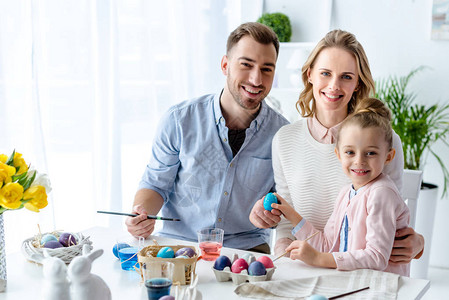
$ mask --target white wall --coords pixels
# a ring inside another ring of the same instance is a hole
[[[447,103],[449,99],[449,94],[447,90],[449,86],[449,40],[431,40],[431,26],[432,0],[333,0],[318,0],[314,1],[302,0],[264,0],[264,12],[282,12],[290,17],[293,27],[292,42],[305,42],[318,41],[330,29],[338,28],[352,32],[363,45],[369,59],[373,75],[375,79],[387,76],[391,74],[404,75],[414,68],[423,65],[431,67],[416,76],[410,85],[411,89],[419,94],[417,102],[433,104],[438,101]],[[449,244],[449,237],[444,231],[449,225],[447,215],[449,211],[448,199],[438,200],[432,253],[447,251]],[[428,158],[424,171],[424,181],[442,185],[442,173],[434,158]],[[439,143],[435,149],[440,155],[447,166],[449,166],[449,153],[448,148]],[[283,90],[273,90],[273,95],[282,97],[286,93],[293,93],[285,104],[291,105],[296,92]],[[330,23],[328,9],[332,3],[332,18]],[[278,72],[289,72],[278,64]],[[445,239],[445,246],[435,246]],[[433,261],[431,256],[431,264],[439,264]],[[449,258],[447,263],[449,267]]]

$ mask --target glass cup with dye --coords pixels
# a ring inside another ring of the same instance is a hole
[[[117,248],[118,257],[120,260],[121,264],[121,268],[128,271],[135,270],[135,268],[139,268],[138,257],[138,252],[143,248],[145,239],[143,237],[139,237],[138,246],[134,246],[130,245],[130,247],[125,246],[123,247]],[[117,242],[116,246],[114,247],[117,247],[117,245],[129,245],[129,244],[121,242]]]
[[[166,295],[170,295],[170,289],[172,284],[174,268],[174,264],[171,262],[156,261],[152,262],[141,263],[142,272],[149,300],[157,300]]]
[[[221,249],[223,245],[224,230],[219,228],[205,228],[198,231],[198,237],[199,247],[201,250],[201,255],[203,260],[209,261],[213,261],[220,256]]]

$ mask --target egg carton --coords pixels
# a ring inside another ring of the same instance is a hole
[[[231,272],[230,267],[226,267],[221,271],[216,269],[212,267],[213,271],[218,282],[225,282],[231,280],[236,285],[247,282],[252,282],[267,281],[271,280],[272,277],[276,268],[276,267],[266,269],[266,274],[258,276],[249,275],[247,270],[243,270],[239,273],[235,273]],[[247,261],[249,265],[256,260],[254,256],[250,256]],[[239,258],[237,254],[234,254],[231,263],[232,263]]]

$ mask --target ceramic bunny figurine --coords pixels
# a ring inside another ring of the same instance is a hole
[[[111,293],[109,288],[102,278],[90,272],[93,261],[103,254],[103,250],[100,249],[90,253],[90,249],[88,245],[83,245],[83,255],[81,256],[75,257],[69,265],[68,270],[68,274],[71,284],[71,288],[70,292],[72,300],[111,300]]]
[[[42,292],[42,300],[70,300],[70,288],[69,283],[67,279],[67,267],[65,263],[60,259],[56,257],[51,257],[46,249],[43,250],[44,257],[36,253],[31,256],[32,259],[42,264],[43,266],[43,272],[44,282]]]

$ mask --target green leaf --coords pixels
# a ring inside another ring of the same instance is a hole
[[[30,187],[34,180],[36,176],[37,172],[33,172],[35,173],[29,178],[28,179],[22,186],[23,186],[25,192],[29,187]]]
[[[13,166],[13,162],[15,154],[15,150],[14,148],[13,152],[6,162],[7,165]]]

